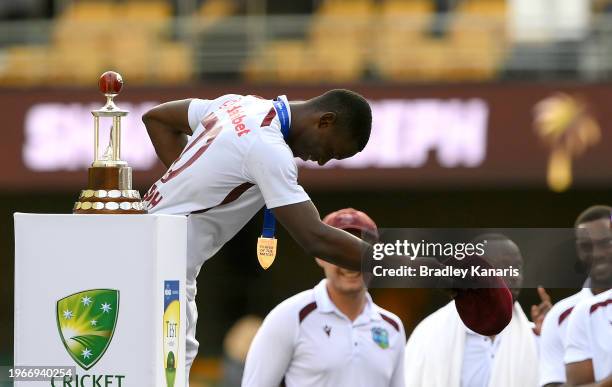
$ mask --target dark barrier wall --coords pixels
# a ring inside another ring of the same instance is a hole
[[[386,187],[419,189],[446,188],[492,188],[515,187],[544,188],[552,149],[571,148],[570,153],[583,153],[571,157],[575,187],[609,187],[612,180],[612,169],[608,168],[612,146],[612,111],[608,106],[612,96],[611,85],[500,85],[420,86],[359,86],[353,87],[372,101],[374,124],[371,141],[363,154],[338,166],[321,170],[309,163],[299,177],[305,186],[323,189],[353,189],[369,185]],[[85,171],[93,156],[93,126],[89,109],[102,107],[103,98],[92,84],[91,90],[63,89],[18,91],[0,90],[3,126],[0,157],[4,172],[0,176],[0,188],[6,190],[35,189],[54,190],[83,188],[86,179]],[[135,170],[135,184],[143,190],[163,173],[140,121],[141,114],[157,102],[190,97],[212,98],[225,93],[257,94],[269,98],[286,93],[290,99],[305,99],[326,91],[324,87],[204,86],[196,88],[156,89],[130,88],[128,79],[124,91],[117,99],[118,104],[132,110],[132,115],[124,121],[123,153]],[[549,122],[549,142],[534,128],[535,104],[561,91],[567,93],[569,99],[560,97],[548,105],[548,115],[541,113],[542,122]],[[582,145],[585,137],[595,124],[597,133]],[[102,136],[101,142],[104,146],[107,140]]]

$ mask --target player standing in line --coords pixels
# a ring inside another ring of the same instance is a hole
[[[612,386],[612,222],[608,211],[608,217],[593,220],[589,228],[577,228],[577,237],[579,246],[590,252],[590,260],[588,264],[591,290],[595,296],[587,298],[579,302],[570,315],[565,340],[565,353],[564,357],[567,383],[574,386]]]
[[[371,108],[362,96],[347,90],[331,90],[318,97],[302,102],[289,102],[284,95],[272,100],[233,94],[225,95],[213,100],[191,99],[168,102],[153,108],[142,117],[158,156],[168,169],[144,196],[150,213],[188,215],[187,269],[186,278],[187,318],[186,379],[198,347],[195,335],[197,316],[196,302],[196,278],[203,263],[210,258],[250,220],[265,204],[274,216],[267,213],[263,235],[272,236],[275,216],[306,252],[354,270],[359,270],[362,255],[370,246],[359,238],[323,223],[314,205],[297,181],[297,167],[293,157],[315,161],[321,166],[330,160],[351,157],[363,149],[368,141],[371,128]]]
[[[538,358],[536,337],[533,324],[529,322],[517,300],[521,289],[523,279],[521,275],[517,277],[504,277],[510,289],[514,302],[512,318],[509,324],[498,335],[486,336],[476,333],[462,322],[453,301],[422,320],[412,332],[407,343],[405,353],[405,368],[406,387],[499,387],[536,386],[538,381],[537,369]],[[485,258],[494,268],[511,267],[522,268],[523,261],[521,253],[517,245],[505,236],[498,234],[486,234],[476,240],[488,240]],[[538,311],[539,316],[551,307],[543,288],[538,290],[543,302],[531,311]]]
[[[584,300],[577,304],[570,316],[567,331],[565,352],[566,372],[568,385],[573,386],[598,387],[612,387],[612,288],[607,290]]]
[[[556,303],[545,317],[540,338],[540,361],[539,384],[545,387],[562,386],[566,381],[564,354],[565,341],[569,317],[576,304],[585,299],[593,296],[589,278],[582,289],[577,293]],[[607,228],[606,222],[610,219],[612,212],[612,207],[599,205],[589,207],[580,214],[576,220],[574,226],[577,231],[577,242],[576,246],[578,257],[590,274],[591,264],[599,259],[601,254],[609,254],[612,258],[612,253],[593,249],[593,244],[597,243],[588,235],[596,235],[598,229]]]
[[[402,323],[398,317],[374,304],[365,287],[363,276],[360,272],[346,270],[317,258],[317,262],[325,271],[325,278],[314,288],[298,294],[282,302],[269,313],[256,335],[248,352],[242,386],[247,387],[279,386],[283,380],[287,387],[329,386],[362,386],[366,387],[387,386],[404,386],[403,362],[405,335]],[[348,208],[329,214],[323,221],[327,224],[363,237],[370,243],[376,243],[378,233],[376,225],[365,213]]]

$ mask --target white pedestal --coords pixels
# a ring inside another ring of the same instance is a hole
[[[78,379],[65,384],[62,378],[38,383],[22,382],[15,385],[96,386],[168,386],[167,378],[174,379],[174,386],[185,386],[185,307],[186,217],[155,215],[48,215],[16,213],[15,218],[15,342],[14,362],[16,366],[75,366]],[[174,363],[175,371],[165,369],[168,361]],[[173,351],[174,360],[168,360],[168,351]]]

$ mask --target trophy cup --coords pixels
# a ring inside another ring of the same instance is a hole
[[[115,105],[113,98],[119,94],[123,85],[121,75],[112,71],[107,71],[101,75],[98,84],[100,90],[107,98],[106,104],[100,109],[91,111],[94,118],[94,161],[88,171],[88,184],[87,189],[81,191],[78,201],[74,204],[73,213],[78,214],[143,214],[147,212],[138,191],[132,189],[132,178],[131,169],[126,162],[120,159],[121,137],[121,117],[126,116],[129,112],[121,109]],[[109,144],[103,154],[99,155],[99,130],[101,117],[112,119]]]

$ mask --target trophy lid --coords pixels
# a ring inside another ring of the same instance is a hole
[[[112,71],[105,71],[100,77],[98,83],[99,90],[107,97],[107,102],[101,109],[93,110],[92,113],[95,116],[109,117],[110,116],[126,116],[129,112],[118,107],[114,104],[113,98],[119,94],[123,86],[123,81],[121,76],[119,73]]]

